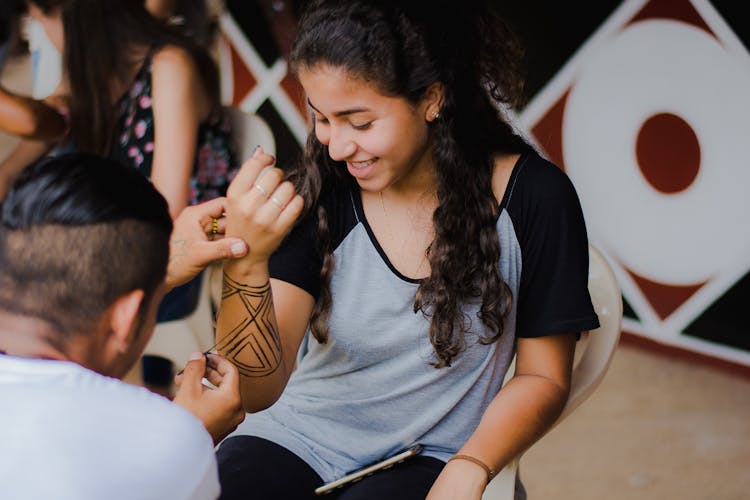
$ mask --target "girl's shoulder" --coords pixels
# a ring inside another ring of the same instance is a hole
[[[564,170],[535,151],[530,151],[521,154],[514,166],[500,207],[501,211],[506,211],[520,237],[529,231],[560,225],[564,227],[583,227],[583,219],[580,199],[573,183]]]
[[[197,74],[197,66],[191,53],[184,48],[176,45],[165,45],[154,50],[151,55],[152,67],[152,71],[180,74]]]
[[[521,186],[532,195],[541,196],[546,198],[551,197],[568,196],[575,193],[575,189],[571,180],[564,169],[550,160],[544,157],[535,151],[526,154],[519,160],[518,177],[516,184]]]
[[[165,45],[154,50],[152,57],[151,73],[154,96],[160,95],[170,100],[180,100],[183,104],[194,106],[201,121],[206,119],[210,114],[212,105],[209,91],[199,70],[198,62],[190,51],[185,48],[175,45]]]
[[[551,198],[565,198],[575,194],[575,189],[569,177],[563,169],[532,149],[519,154],[500,156],[496,157],[493,179],[493,189],[501,202],[501,206],[507,206],[511,203],[523,201],[527,203],[531,201],[542,202]]]

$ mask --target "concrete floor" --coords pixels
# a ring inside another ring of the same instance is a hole
[[[620,344],[604,381],[591,397],[524,455],[520,470],[530,499],[585,500],[709,500],[737,500],[750,498],[750,379],[691,362],[673,359],[633,346]]]
[[[558,500],[737,500],[750,498],[750,379],[725,373],[710,367],[667,357],[634,346],[620,345],[607,375],[592,397],[525,454],[521,462],[521,474],[531,500],[553,499]],[[6,66],[1,82],[9,88],[21,92],[28,88],[28,59],[15,59]],[[0,160],[6,156],[16,139],[0,133]]]

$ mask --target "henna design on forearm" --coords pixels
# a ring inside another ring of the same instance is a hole
[[[241,322],[232,328],[217,343],[218,351],[236,365],[240,374],[247,377],[262,377],[272,374],[280,365],[282,358],[282,350],[280,338],[274,319],[274,315],[270,283],[259,286],[252,286],[240,283],[230,278],[225,274],[223,279],[222,302],[226,301],[234,297],[240,301],[246,313]]]

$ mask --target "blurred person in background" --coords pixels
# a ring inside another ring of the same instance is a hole
[[[156,18],[163,20],[176,27],[197,44],[202,47],[209,47],[214,43],[218,25],[215,13],[220,7],[214,1],[210,4],[205,0],[145,0],[145,7]]]
[[[20,39],[19,34],[20,29],[19,24],[19,19],[25,8],[25,0],[0,0],[0,73],[9,54],[13,52],[19,44]]]
[[[231,170],[238,166],[231,147],[230,132],[222,119],[218,91],[218,71],[210,56],[190,39],[151,16],[141,3],[125,0],[29,0],[29,13],[41,23],[50,39],[64,55],[66,80],[56,94],[68,96],[70,117],[70,137],[77,151],[112,157],[136,168],[151,180],[168,201],[171,215],[175,216],[187,205],[223,194],[227,187]],[[4,173],[12,175],[13,166],[7,160],[3,165]],[[40,156],[47,151],[38,145],[34,157]]]
[[[0,73],[3,69],[4,63],[10,57],[31,56],[31,87],[26,95],[11,91],[0,84],[0,131],[23,138],[50,141],[60,141],[67,133],[67,124],[61,111],[66,107],[66,103],[55,98],[46,99],[60,83],[62,62],[60,53],[47,36],[41,25],[27,15],[27,5],[25,0],[0,0]]]
[[[176,29],[150,15],[143,3],[129,0],[29,0],[29,12],[43,27],[48,37],[63,54],[65,77],[55,94],[64,97],[69,104],[70,126],[69,138],[75,150],[113,158],[133,167],[149,178],[166,199],[173,218],[189,205],[223,195],[238,164],[234,154],[230,129],[221,112],[217,67],[209,54],[195,42]],[[167,295],[160,307],[157,321],[169,321],[184,317],[195,309],[201,281],[197,278]],[[22,142],[0,166],[0,191],[24,166],[50,150],[50,142],[26,140]],[[171,383],[171,368],[162,364],[154,384]]]
[[[54,140],[59,139],[63,136],[66,130],[65,118],[53,107],[41,101],[12,93],[0,85],[0,131],[26,138],[30,138]]]

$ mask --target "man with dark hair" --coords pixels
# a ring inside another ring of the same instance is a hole
[[[0,396],[0,498],[141,499],[198,499],[218,497],[219,487],[213,447],[245,417],[240,404],[237,369],[221,356],[195,354],[186,366],[174,403],[144,389],[119,382],[139,357],[151,335],[159,302],[166,289],[187,281],[214,259],[246,255],[248,246],[240,239],[214,239],[224,207],[223,198],[189,208],[172,225],[166,201],[139,171],[95,156],[74,154],[46,160],[27,168],[15,182],[0,209]],[[201,384],[204,377],[216,387],[210,389]]]

